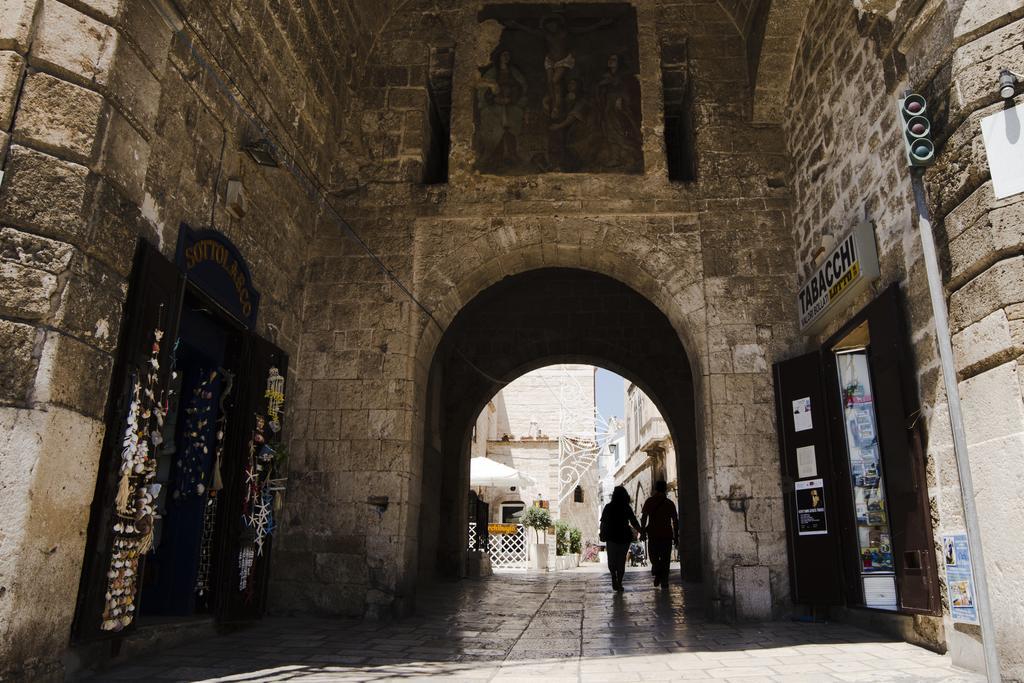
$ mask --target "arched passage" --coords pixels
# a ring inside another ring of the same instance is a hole
[[[430,367],[422,472],[422,493],[419,532],[420,578],[460,576],[465,556],[466,499],[470,432],[480,410],[503,385],[530,370],[555,363],[588,363],[605,367],[637,383],[655,402],[666,421],[676,444],[683,547],[689,550],[682,559],[685,577],[698,580],[702,573],[697,436],[694,399],[694,384],[690,361],[676,331],[663,312],[642,295],[614,278],[581,269],[545,268],[509,276],[481,292],[462,308],[444,334]]]

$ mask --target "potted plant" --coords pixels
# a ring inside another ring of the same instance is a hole
[[[572,566],[580,566],[580,554],[583,550],[583,531],[574,526],[569,529],[569,553],[572,557]]]
[[[570,537],[571,529],[569,523],[563,520],[558,520],[555,525],[556,556],[563,556],[569,554]]]
[[[548,557],[548,546],[541,541],[541,530],[546,531],[552,524],[552,519],[549,511],[536,505],[523,510],[520,520],[524,527],[534,529],[536,542],[530,545],[530,552],[531,568],[538,570],[546,570]]]

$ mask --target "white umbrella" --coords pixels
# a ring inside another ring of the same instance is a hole
[[[471,459],[470,478],[470,486],[475,487],[489,486],[496,487],[519,486],[535,484],[535,480],[515,469],[486,457],[476,457]]]

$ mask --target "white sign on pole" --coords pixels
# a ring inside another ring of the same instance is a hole
[[[991,173],[995,198],[1001,199],[1024,191],[1024,103],[985,117],[981,122],[984,143]]]

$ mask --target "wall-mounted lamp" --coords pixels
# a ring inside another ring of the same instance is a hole
[[[279,165],[274,152],[273,144],[265,138],[262,138],[243,145],[242,150],[246,152],[256,163],[262,166],[275,167]]]
[[[1018,83],[1021,81],[1021,77],[1008,69],[1002,69],[999,74],[998,83],[1000,96],[1004,99],[1010,99],[1014,97],[1016,93]]]

